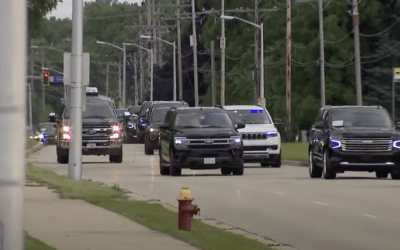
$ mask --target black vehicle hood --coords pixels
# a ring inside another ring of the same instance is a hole
[[[226,128],[191,128],[189,129],[181,129],[177,131],[176,135],[178,136],[185,137],[189,139],[210,138],[228,138],[232,136],[239,136],[240,134],[236,131],[234,129]]]
[[[347,138],[374,138],[391,137],[394,135],[400,135],[400,133],[393,128],[371,128],[363,127],[357,128],[351,127],[353,128],[336,128],[332,129],[332,135],[336,135],[341,136]]]

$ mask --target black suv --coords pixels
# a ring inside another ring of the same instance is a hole
[[[391,174],[392,179],[400,179],[400,134],[396,129],[388,113],[384,108],[377,106],[349,106],[333,107],[330,106],[321,108],[315,124],[310,132],[309,153],[310,164],[309,171],[311,178],[318,178],[322,176],[326,179],[331,179],[335,178],[337,173],[343,173],[346,171],[361,171],[376,172],[377,178],[387,178],[388,174]]]
[[[140,143],[144,143],[144,137],[148,123],[148,116],[149,112],[152,102],[150,101],[144,101],[142,105],[138,115],[139,116],[137,120],[136,126],[137,140]]]
[[[160,108],[153,110],[150,116],[149,123],[149,125],[146,130],[145,139],[145,154],[148,155],[153,155],[155,150],[159,148],[159,127],[164,123],[167,112],[172,108],[166,107],[168,108]]]
[[[110,162],[121,163],[123,155],[122,148],[121,127],[118,123],[117,116],[117,112],[113,100],[107,97],[98,95],[98,92],[89,92],[86,101],[86,110],[82,112],[82,155],[109,155]],[[74,132],[70,125],[70,111],[67,106],[63,113],[61,123],[58,130],[57,143],[57,161],[60,163],[68,163],[69,145]]]
[[[243,175],[243,144],[239,133],[236,129],[244,128],[245,124],[234,124],[227,111],[219,108],[210,108],[174,108],[168,111],[166,117],[165,122],[160,128],[159,156],[160,162],[160,171],[161,175],[180,176],[182,168],[195,169],[221,169],[222,174],[227,175],[232,173],[235,175]]]
[[[172,108],[173,107],[177,107],[175,108],[182,107],[189,107],[188,103],[187,103],[183,101],[153,101],[149,109],[149,112],[148,117],[150,117],[153,111],[154,110],[159,108],[168,107]]]

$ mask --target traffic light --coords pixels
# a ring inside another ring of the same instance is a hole
[[[42,77],[42,86],[45,87],[50,87],[50,73],[46,71],[44,71]]]

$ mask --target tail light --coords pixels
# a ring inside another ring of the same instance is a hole
[[[119,140],[121,136],[120,134],[122,129],[120,125],[116,124],[112,126],[112,133],[110,137],[110,140]]]
[[[64,126],[62,128],[62,139],[65,141],[71,141],[72,136],[71,133],[71,126],[68,124],[64,124]]]

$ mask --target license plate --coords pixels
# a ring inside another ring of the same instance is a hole
[[[89,148],[96,148],[96,143],[88,143],[87,146]]]
[[[215,164],[216,162],[215,158],[204,158],[204,164]]]

